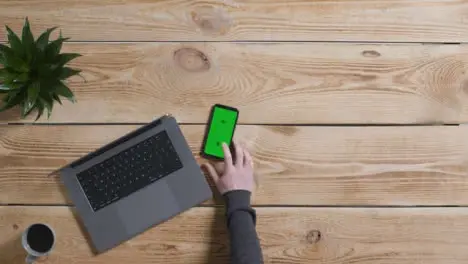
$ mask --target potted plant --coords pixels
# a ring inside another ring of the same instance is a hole
[[[20,106],[21,117],[24,118],[30,114],[33,110],[37,110],[37,114],[36,121],[47,109],[47,116],[50,117],[55,102],[61,103],[60,97],[63,97],[75,103],[75,97],[64,81],[70,77],[75,75],[79,75],[80,70],[65,67],[67,63],[82,55],[74,53],[60,53],[63,43],[70,38],[63,38],[61,34],[56,40],[49,41],[49,36],[57,28],[52,28],[48,29],[44,32],[35,40],[31,31],[28,19],[26,18],[22,31],[21,38],[7,26],[8,45],[0,44],[0,97],[2,102],[0,104],[0,112],[4,111],[18,105]]]

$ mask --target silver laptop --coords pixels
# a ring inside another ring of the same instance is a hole
[[[75,206],[82,221],[90,236],[95,248],[98,253],[105,251],[129,239],[151,227],[168,219],[210,198],[212,193],[175,119],[170,116],[165,116],[93,152],[62,169],[60,173],[68,193]]]

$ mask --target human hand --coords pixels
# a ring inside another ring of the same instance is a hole
[[[224,162],[218,162],[214,165],[207,163],[203,165],[206,169],[213,180],[219,192],[223,195],[229,191],[240,190],[244,190],[252,192],[255,184],[253,173],[253,161],[249,152],[237,142],[234,143],[236,159],[234,162],[229,148],[225,142],[222,146],[224,154]]]

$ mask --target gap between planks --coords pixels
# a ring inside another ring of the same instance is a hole
[[[267,126],[273,127],[277,126],[284,127],[289,127],[293,126],[300,127],[403,127],[426,126],[451,126],[468,125],[463,123],[427,123],[405,124],[401,123],[375,124],[368,123],[356,124],[337,123],[329,124],[319,124],[315,123],[307,124],[281,123],[279,124],[263,123],[237,123],[237,125],[242,126]],[[45,123],[23,122],[16,122],[2,123],[0,120],[0,126],[68,126],[120,126],[124,125],[133,126],[143,126],[149,124],[149,122],[120,122],[98,123],[87,123],[83,122],[75,123],[76,122],[68,123],[61,122],[59,123]],[[205,125],[208,123],[186,122],[179,122],[178,125]]]
[[[362,208],[374,208],[389,209],[412,208],[468,208],[468,205],[364,205],[366,204],[358,205],[302,205],[266,204],[261,205],[252,205],[252,208],[313,208],[337,208],[335,209],[344,208],[353,208],[357,209]],[[74,208],[75,206],[71,204],[26,204],[14,203],[4,204],[0,203],[0,207],[38,207],[67,207]],[[201,204],[191,207],[194,208],[224,208],[224,206],[219,204]]]
[[[71,44],[127,44],[138,43],[159,44],[157,43],[166,44],[189,43],[222,43],[245,44],[289,44],[307,43],[316,44],[350,44],[387,45],[467,45],[468,42],[419,42],[397,41],[383,42],[385,41],[364,41],[366,40],[358,41],[324,41],[316,40],[318,41],[302,40],[287,40],[283,41],[279,40],[275,41],[268,40],[264,41],[254,40],[251,41],[247,40],[234,40],[228,41],[196,40],[192,41],[184,40],[156,41],[131,41],[133,40],[125,41],[80,41],[70,40],[65,42]],[[0,44],[7,44],[7,41],[0,41]]]

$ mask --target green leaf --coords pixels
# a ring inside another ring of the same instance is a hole
[[[59,55],[58,54],[58,59],[57,61],[58,65],[62,66],[66,64],[72,60],[81,56],[82,56],[81,54],[73,53],[63,53]]]
[[[27,104],[27,102],[22,102],[21,104],[20,102],[21,118],[23,119],[31,113],[34,108],[35,107],[29,107]]]
[[[4,81],[7,77],[9,74],[8,70],[6,68],[2,68],[1,70],[0,68],[0,81]]]
[[[20,73],[9,71],[8,68],[3,68],[5,69],[0,70],[0,79],[3,83],[3,85],[10,87],[14,86],[17,87],[14,84],[27,82],[29,80],[29,76],[28,73]]]
[[[29,68],[27,64],[19,57],[17,56],[11,48],[5,45],[1,44],[0,45],[0,54],[1,54],[3,58],[2,63],[5,67],[9,67],[22,72],[27,72]]]
[[[7,96],[2,99],[3,101],[3,102],[7,103],[12,101],[13,100],[17,98],[21,98],[23,94],[20,90],[14,90],[16,91],[11,91]]]
[[[41,101],[39,101],[36,107],[37,107],[37,115],[35,121],[37,121],[42,115],[44,111],[44,106]]]
[[[6,53],[10,55],[11,54],[13,54],[13,50],[9,47],[0,43],[0,54],[4,55]],[[4,56],[3,56],[4,58],[6,57]]]
[[[55,101],[57,101],[61,106],[62,104],[61,99],[60,98],[57,94],[53,94],[52,96]]]
[[[21,82],[14,82],[16,83],[12,83],[7,86],[11,88],[9,89],[12,90],[20,89],[26,86],[28,84]]]
[[[23,87],[28,78],[27,73],[19,73],[21,74],[16,73],[12,73],[8,71],[8,69],[3,68],[5,69],[0,69],[0,80],[3,84],[0,84],[0,90],[12,90],[17,89]]]
[[[60,80],[64,80],[72,76],[79,74],[81,71],[82,70],[77,70],[67,67],[63,67],[60,71],[60,73],[58,77]]]
[[[20,82],[24,83],[28,81],[29,79],[29,74],[27,73],[21,73],[14,75],[13,83],[16,83]]]
[[[46,57],[46,48],[49,43],[49,37],[51,33],[52,32],[57,28],[55,27],[53,28],[48,29],[44,32],[43,32],[36,42],[36,50],[33,62],[32,64],[34,69],[41,69],[45,63],[47,63],[53,60],[53,57],[49,58]]]
[[[13,84],[19,83],[21,82],[26,83],[29,79],[29,74],[26,72],[17,72],[13,70],[10,68],[2,68],[4,69],[0,69],[0,80],[4,86],[9,86],[9,87]]]
[[[59,38],[53,41],[48,44],[45,50],[46,56],[48,58],[54,58],[59,54],[63,44],[65,41],[69,40],[69,38]]]
[[[4,104],[1,108],[0,106],[0,112],[7,110],[11,108],[20,103],[23,98],[23,96],[20,90],[18,90],[16,91],[10,92],[3,100]]]
[[[38,49],[37,48],[33,55],[32,60],[29,64],[31,69],[36,70],[38,70],[43,67],[43,66],[46,62],[45,52]]]
[[[30,24],[28,18],[26,17],[22,32],[22,43],[25,50],[26,58],[26,62],[31,62],[35,49],[34,37],[31,31]]]
[[[8,40],[11,48],[15,54],[16,55],[21,58],[24,59],[24,55],[25,55],[24,49],[20,39],[16,34],[16,33],[11,30],[7,25],[6,28],[6,29],[8,33]]]
[[[42,78],[41,76],[40,82],[41,92],[40,90],[41,95],[39,96],[46,96],[54,93],[54,92],[59,81],[58,79],[54,77],[48,78]]]
[[[53,76],[54,72],[54,68],[52,68],[52,65],[48,64],[42,64],[38,67],[37,71],[40,79],[46,80],[44,79],[49,79]]]
[[[66,98],[70,101],[74,103],[75,102],[76,102],[75,98],[72,92],[64,83],[60,81],[55,87],[55,93],[58,95],[62,96]]]
[[[47,115],[48,119],[49,119],[52,113],[53,107],[53,102],[52,98],[48,96],[45,96],[40,98],[41,103],[44,105],[47,110]]]
[[[34,82],[28,87],[27,94],[27,99],[24,107],[27,113],[32,108],[33,108],[36,103],[40,90],[40,83],[38,82]]]
[[[22,32],[22,42],[24,45],[28,45],[28,46],[33,44],[34,42],[34,38],[30,28],[30,24],[28,18],[26,17]]]
[[[53,27],[48,29],[40,35],[36,42],[36,46],[39,50],[44,51],[49,43],[49,39],[50,35],[57,27]]]

